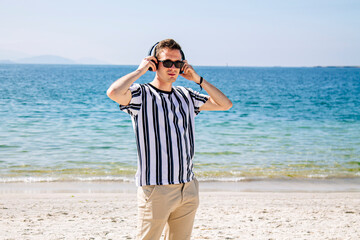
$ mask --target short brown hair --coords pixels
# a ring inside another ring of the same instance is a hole
[[[159,42],[158,45],[156,45],[154,53],[157,59],[162,49],[167,48],[172,50],[176,50],[176,49],[180,51],[181,53],[181,47],[175,40],[171,39],[166,39]]]

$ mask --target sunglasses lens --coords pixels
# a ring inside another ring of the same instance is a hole
[[[182,68],[182,67],[184,63],[181,61],[177,61],[174,63],[176,68]]]
[[[172,62],[174,61],[168,60],[164,60],[163,62],[163,66],[167,68],[171,68],[173,65],[174,64],[176,68],[182,68],[184,64],[184,62],[180,61]]]
[[[173,64],[174,63],[170,60],[167,60],[163,61],[163,66],[167,68],[171,68]]]

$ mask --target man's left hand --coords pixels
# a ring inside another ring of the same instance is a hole
[[[196,82],[194,83],[199,83],[200,81],[200,77],[195,71],[192,66],[188,64],[187,60],[184,60],[185,63],[183,67],[183,74],[179,74],[183,77],[187,79]]]

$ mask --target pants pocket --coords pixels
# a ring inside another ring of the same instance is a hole
[[[150,200],[150,199],[154,194],[156,187],[156,185],[149,185],[145,186],[139,187],[139,197],[142,197],[146,202]]]

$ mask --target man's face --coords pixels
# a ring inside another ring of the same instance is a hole
[[[157,72],[157,77],[158,75],[160,81],[167,82],[175,82],[179,74],[180,70],[180,69],[175,67],[174,64],[169,68],[164,67],[162,62],[159,62]],[[181,50],[164,48],[165,49],[162,49],[158,57],[158,60],[170,60],[175,62],[176,61],[182,60],[182,57],[180,51]]]

